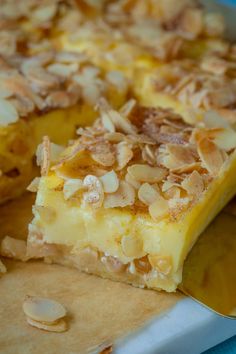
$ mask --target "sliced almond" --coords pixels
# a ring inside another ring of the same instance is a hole
[[[97,143],[92,149],[91,155],[93,159],[94,160],[98,163],[103,166],[109,167],[113,165],[115,162],[115,155],[111,149],[111,148],[110,144],[106,143]]]
[[[39,185],[40,181],[40,177],[35,177],[29,185],[28,184],[27,190],[31,192],[37,192],[38,190]]]
[[[83,181],[80,179],[69,179],[64,182],[63,190],[63,194],[66,201],[67,200],[74,196],[78,191],[83,189]]]
[[[104,136],[105,140],[108,140],[109,142],[118,143],[124,141],[125,137],[125,135],[121,133],[116,132],[112,133],[112,132],[110,133],[106,133]]]
[[[6,100],[2,98],[0,98],[0,126],[7,126],[10,124],[17,122],[19,118],[19,116],[16,109],[15,109],[14,105],[13,105]]]
[[[181,190],[180,188],[176,186],[173,186],[167,190],[164,194],[164,195],[167,199],[176,198],[180,198],[181,194]]]
[[[161,196],[159,196],[157,200],[149,206],[149,212],[151,216],[154,220],[158,221],[167,216],[168,216],[169,212],[169,210],[168,201],[166,200]]]
[[[37,328],[43,330],[50,332],[55,332],[59,333],[64,332],[67,330],[67,325],[65,321],[66,320],[61,319],[57,322],[54,324],[47,324],[43,322],[36,321],[29,317],[27,317],[27,323],[32,326]]]
[[[133,205],[135,201],[135,193],[134,189],[131,185],[124,181],[120,181],[120,184],[118,189],[115,193],[106,195],[104,201],[104,207],[106,208],[125,207],[131,205]]]
[[[236,133],[233,129],[229,128],[225,129],[223,129],[217,133],[215,138],[214,139],[214,143],[221,149],[227,151],[229,151],[236,148]]]
[[[98,208],[96,207],[101,207],[102,204],[104,199],[104,192],[101,181],[95,176],[91,175],[87,175],[84,179],[83,181],[83,185],[88,191],[84,193],[84,195],[83,197],[85,202],[92,205],[93,207]]]
[[[155,153],[155,148],[149,145],[145,145],[143,149],[142,150],[142,156],[143,160],[149,164],[150,165],[155,165],[157,161]]]
[[[143,254],[143,244],[142,239],[136,236],[126,235],[124,235],[121,240],[121,245],[123,252],[126,255],[124,256],[135,258],[140,258]]]
[[[107,114],[114,125],[116,129],[117,129],[124,133],[129,134],[134,134],[137,132],[137,128],[133,125],[131,123],[127,118],[123,116],[118,112],[110,108],[110,107],[106,101],[106,100],[102,98],[102,99],[99,100],[98,107],[102,116],[104,113]]]
[[[159,194],[155,188],[151,185],[149,183],[146,183],[142,184],[138,191],[138,197],[140,201],[147,205],[151,205],[152,204],[158,199],[159,195]]]
[[[5,257],[12,258],[17,260],[26,261],[27,259],[26,252],[27,254],[26,241],[12,238],[13,237],[5,236],[1,243],[0,250],[0,254]]]
[[[198,143],[198,153],[202,162],[204,167],[208,170],[211,175],[216,176],[218,175],[221,168],[224,163],[225,159],[225,158],[221,150],[217,147],[215,143],[206,138],[202,138]]]
[[[204,182],[202,176],[196,171],[194,171],[182,181],[181,185],[187,192],[190,195],[200,196],[204,190]]]
[[[105,193],[112,193],[116,192],[119,187],[119,180],[115,171],[111,170],[113,171],[108,172],[104,175],[100,177],[100,181],[102,182],[103,188]]]
[[[56,301],[51,299],[41,297],[31,296],[27,295],[24,301],[23,306],[23,310],[26,316],[31,319],[35,321],[42,322],[48,325],[52,324],[56,322],[62,318],[66,316],[66,310],[63,305]]]
[[[128,173],[125,176],[125,181],[129,183],[133,188],[138,189],[140,188],[141,184],[141,183],[137,181]]]
[[[51,73],[52,74],[67,78],[69,77],[78,70],[78,64],[76,63],[67,64],[59,63],[52,63],[54,64],[51,64],[47,67],[47,71]]]
[[[46,176],[48,174],[50,166],[50,141],[48,136],[45,136],[44,135],[42,144],[39,145],[36,152],[36,159],[37,165],[41,167],[41,174],[42,176]]]
[[[154,183],[162,181],[167,175],[167,170],[164,169],[160,167],[152,167],[148,165],[140,164],[135,164],[133,165],[128,167],[127,171],[133,178],[139,182],[143,182]]]
[[[120,110],[120,114],[123,116],[128,117],[135,107],[137,102],[136,101],[135,99],[131,99],[123,105]]]
[[[123,169],[133,157],[133,153],[132,149],[129,144],[128,144],[125,142],[121,142],[116,145],[116,155],[117,165],[116,170],[118,170],[118,171]]]

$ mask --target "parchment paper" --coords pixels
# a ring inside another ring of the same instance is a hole
[[[23,263],[4,259],[3,261],[9,271],[0,278],[0,354],[76,354],[90,352],[96,350],[112,343],[117,339],[133,331],[138,329],[155,316],[166,311],[180,299],[180,294],[169,294],[135,288],[131,286],[99,278],[94,276],[81,273],[77,270],[55,265],[50,265],[39,262],[33,262]],[[48,297],[60,301],[67,309],[69,330],[64,333],[50,333],[29,326],[26,321],[21,307],[26,294]],[[0,236],[8,235],[20,238],[25,238],[27,230],[27,224],[31,217],[30,213],[33,196],[27,195],[22,198],[0,208]]]

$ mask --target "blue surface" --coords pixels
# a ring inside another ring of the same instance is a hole
[[[236,354],[236,336],[228,340],[205,352],[203,353],[206,354]]]
[[[227,5],[231,5],[232,7],[232,5],[236,6],[236,0],[219,0],[217,1],[223,3]]]

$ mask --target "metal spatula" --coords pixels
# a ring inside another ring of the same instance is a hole
[[[222,212],[211,224],[204,232],[194,246],[184,263],[183,278],[182,284],[178,287],[183,293],[193,298],[202,304],[208,307],[221,315],[236,319],[236,216]]]

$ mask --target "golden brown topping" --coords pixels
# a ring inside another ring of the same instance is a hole
[[[210,140],[206,138],[202,138],[198,143],[198,153],[201,159],[203,166],[204,167],[208,170],[211,175],[216,176],[218,175],[221,168],[225,161],[226,157],[222,150],[221,150]]]
[[[120,181],[120,184],[118,189],[115,193],[109,194],[106,195],[104,201],[104,207],[107,208],[123,207],[133,205],[135,200],[135,193],[133,188],[131,185],[124,181]]]

